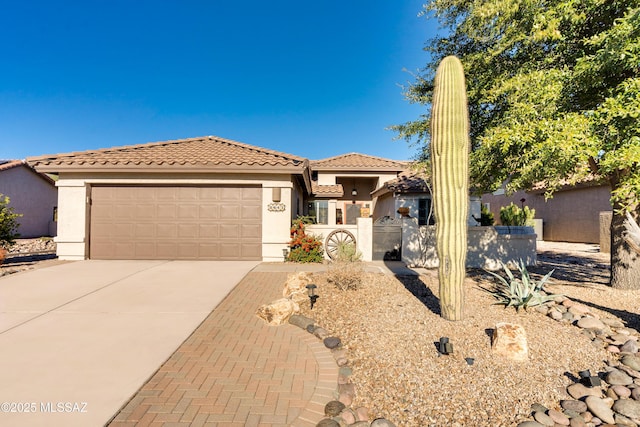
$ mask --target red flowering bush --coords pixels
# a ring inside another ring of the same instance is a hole
[[[322,242],[319,237],[305,232],[305,226],[309,221],[303,217],[300,217],[293,221],[290,233],[291,237],[290,245],[290,251],[287,259],[290,261],[303,263],[314,262],[321,263],[324,259],[324,252]]]

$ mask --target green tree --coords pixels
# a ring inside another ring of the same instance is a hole
[[[432,0],[425,5],[424,15],[439,19],[445,34],[429,41],[426,46],[431,58],[424,71],[408,89],[406,95],[411,102],[430,104],[432,99],[434,70],[440,58],[456,54],[463,62],[467,76],[472,150],[470,175],[475,189],[492,192],[505,182],[509,192],[532,187],[536,183],[544,183],[549,198],[559,187],[586,179],[602,180],[610,184],[612,191],[612,285],[617,288],[640,288],[640,257],[624,240],[625,212],[631,212],[637,219],[640,209],[640,0]],[[429,145],[429,110],[425,115],[413,121],[394,127],[402,138]]]
[[[9,197],[0,194],[0,249],[7,249],[14,244],[15,240],[19,235],[17,231],[19,224],[16,219],[23,215],[14,213],[13,208],[9,206],[10,201]]]

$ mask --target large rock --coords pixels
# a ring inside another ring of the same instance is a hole
[[[633,383],[633,379],[623,371],[615,369],[613,369],[605,375],[605,381],[611,385],[629,385]]]
[[[528,360],[528,348],[525,330],[522,326],[516,324],[506,323],[497,323],[493,332],[492,345],[492,349],[495,354],[501,355],[516,361],[524,361]]]
[[[577,321],[577,326],[584,329],[599,330],[603,330],[605,327],[604,323],[594,317],[584,317]]]
[[[260,306],[256,311],[256,315],[265,321],[268,325],[279,325],[287,322],[290,316],[300,311],[298,304],[292,300],[287,298],[284,298],[273,301],[272,303]]]
[[[620,399],[616,400],[613,406],[613,410],[618,413],[632,419],[640,419],[640,402],[630,399]]]
[[[590,388],[580,383],[574,383],[567,387],[567,391],[570,396],[577,400],[579,400],[587,396],[593,396],[598,397],[602,396],[602,390],[600,387],[596,387]]]
[[[283,297],[291,299],[299,304],[309,300],[307,285],[313,282],[311,273],[307,272],[296,272],[288,275],[283,291]]]
[[[615,424],[614,413],[610,406],[608,401],[594,396],[586,396],[585,402],[591,413],[597,417],[605,423],[611,424]]]
[[[621,360],[623,364],[636,371],[640,371],[640,357],[633,355],[625,355]]]

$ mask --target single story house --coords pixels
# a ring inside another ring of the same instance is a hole
[[[22,160],[2,160],[0,164],[0,194],[9,197],[10,201],[9,206],[13,208],[14,213],[23,215],[16,220],[19,224],[18,233],[24,238],[30,238],[56,235],[57,189],[52,178],[35,170]]]
[[[312,215],[317,223],[333,227],[354,224],[358,218],[372,218],[376,202],[375,191],[408,167],[407,163],[353,153],[316,161],[213,136],[151,143],[82,152],[31,157],[27,160],[38,172],[58,174],[58,233],[56,240],[60,259],[201,259],[283,261],[283,250],[288,246],[291,221],[301,215]]]

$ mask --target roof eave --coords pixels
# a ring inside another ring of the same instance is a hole
[[[355,173],[366,173],[389,172],[400,172],[405,170],[406,166],[390,167],[365,167],[343,166],[337,166],[317,167],[312,165],[311,168],[315,171],[321,172],[324,171],[345,171]]]
[[[175,166],[138,164],[137,165],[42,165],[36,164],[32,166],[39,172],[44,173],[127,173],[135,172],[138,173],[208,173],[231,172],[235,173],[258,174],[262,173],[277,174],[304,174],[306,169],[304,165],[293,166],[273,165],[215,165],[211,166],[195,165],[188,166],[182,165]]]

